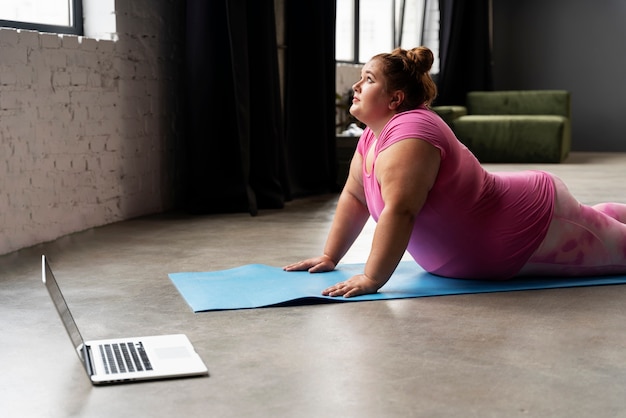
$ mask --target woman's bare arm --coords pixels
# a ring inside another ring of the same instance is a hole
[[[374,293],[388,281],[403,255],[407,247],[413,229],[415,218],[420,212],[437,177],[441,158],[439,150],[427,142],[417,139],[407,139],[394,144],[379,154],[374,168],[377,179],[380,185],[385,206],[379,218],[374,234],[371,251],[367,260],[364,273],[351,278],[327,289],[322,293],[326,295],[350,297],[368,293]]]

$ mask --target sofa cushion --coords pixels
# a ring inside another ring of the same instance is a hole
[[[569,119],[563,116],[547,115],[468,115],[455,119],[452,123],[452,128],[460,141],[464,143],[476,156],[480,162],[489,163],[558,163],[563,161],[567,158],[570,147],[569,141],[570,135]]]

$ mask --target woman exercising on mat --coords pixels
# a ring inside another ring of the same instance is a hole
[[[307,270],[312,273],[332,271],[357,238],[370,216],[377,222],[370,253],[363,272],[324,290],[323,295],[349,297],[376,292],[389,280],[406,250],[428,273],[455,278],[504,280],[517,276],[541,275],[558,276],[603,275],[626,272],[626,204],[606,203],[590,207],[578,202],[559,178],[544,171],[525,171],[513,173],[488,173],[469,150],[459,142],[447,124],[429,108],[438,91],[429,73],[434,57],[427,47],[419,47],[409,50],[399,49],[374,56],[362,69],[360,80],[353,85],[354,97],[350,113],[367,126],[359,140],[322,255],[285,266],[286,271]]]

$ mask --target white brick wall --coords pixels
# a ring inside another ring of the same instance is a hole
[[[181,76],[175,69],[181,66],[179,6],[175,0],[118,0],[117,21],[118,41],[101,40],[0,28],[0,255],[50,240],[70,233],[137,216],[163,211],[173,206],[180,134],[181,98],[177,93]]]

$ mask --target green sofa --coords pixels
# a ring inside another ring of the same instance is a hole
[[[460,141],[464,143],[482,163],[561,163],[568,157],[571,145],[571,101],[569,92],[562,90],[530,90],[528,91],[476,91],[467,93],[466,106],[434,106],[433,110],[439,114],[450,126]]]

